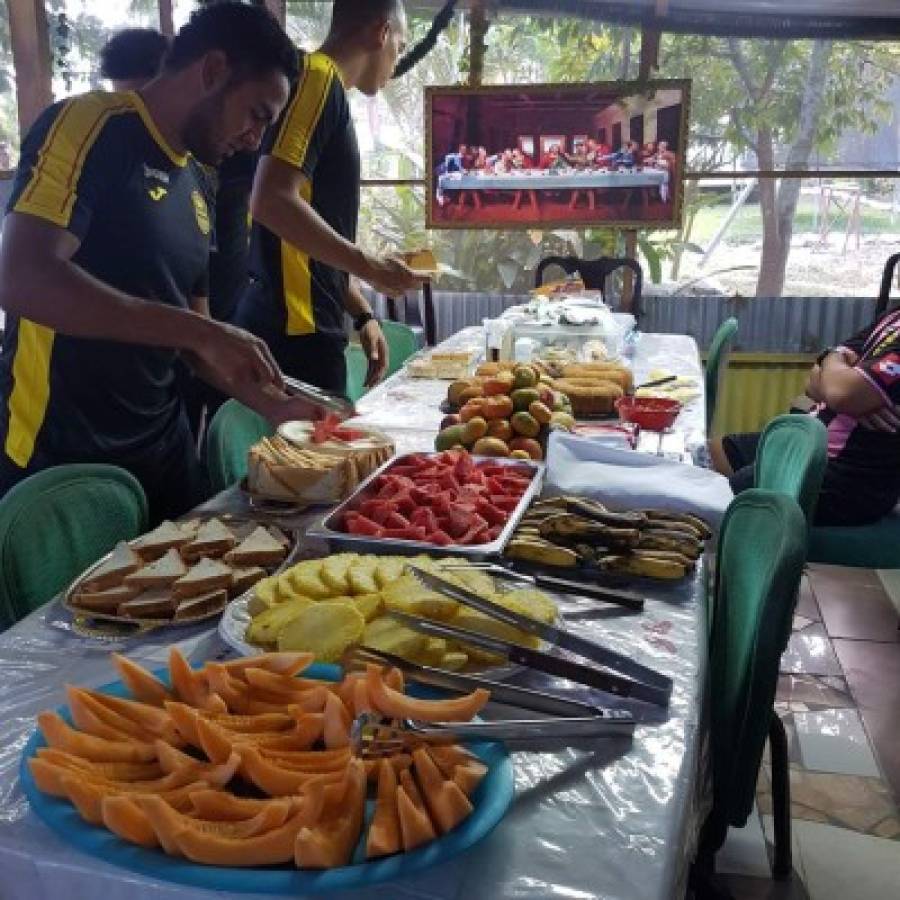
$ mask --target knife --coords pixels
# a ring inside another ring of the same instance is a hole
[[[670,695],[673,684],[670,678],[623,655],[604,647],[597,643],[567,630],[535,620],[515,612],[436,576],[413,565],[408,565],[406,569],[428,588],[511,626],[536,636],[548,643],[561,647],[610,669],[653,687]]]

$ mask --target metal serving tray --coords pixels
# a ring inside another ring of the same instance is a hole
[[[441,453],[417,453],[394,457],[370,475],[349,498],[311,526],[306,537],[324,540],[332,550],[342,550],[376,554],[409,553],[437,553],[443,556],[459,556],[481,558],[501,556],[514,531],[534,498],[541,490],[545,469],[544,463],[493,457],[472,456],[476,462],[503,466],[531,474],[531,482],[496,540],[482,545],[454,545],[442,546],[426,542],[379,538],[369,536],[348,534],[340,530],[339,525],[346,513],[356,509],[373,494],[373,483],[380,476],[386,474],[394,467],[413,457],[436,458]]]

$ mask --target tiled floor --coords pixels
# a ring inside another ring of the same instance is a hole
[[[790,642],[782,660],[776,707],[788,733],[791,785],[794,876],[790,883],[773,883],[768,868],[772,850],[772,804],[768,755],[764,760],[757,789],[757,806],[746,828],[732,831],[716,862],[728,889],[737,900],[846,900],[882,900],[900,896],[900,590],[900,572],[885,573],[812,565],[804,578]]]

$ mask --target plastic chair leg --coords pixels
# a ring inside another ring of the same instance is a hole
[[[770,721],[769,733],[774,829],[774,848],[773,877],[777,880],[788,880],[792,872],[790,790],[787,736],[782,722],[777,713],[773,711]]]

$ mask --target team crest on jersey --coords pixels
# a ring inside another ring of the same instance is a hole
[[[900,380],[900,354],[896,353],[891,353],[874,363],[871,367],[872,374],[877,376],[880,381],[886,384],[890,385],[899,380]]]
[[[159,202],[166,196],[167,192],[166,188],[159,186],[155,186],[147,190],[148,194],[152,200]]]
[[[198,227],[203,235],[208,235],[211,229],[211,225],[208,207],[206,202],[203,196],[199,190],[193,190],[191,195]]]

